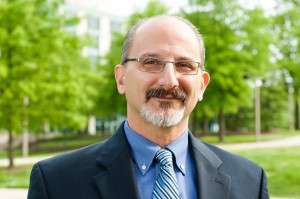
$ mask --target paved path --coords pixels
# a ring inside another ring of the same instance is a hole
[[[280,148],[289,147],[300,146],[300,136],[292,136],[294,137],[290,137],[278,140],[265,141],[246,143],[228,144],[222,144],[218,145],[218,146],[227,150],[244,150],[249,149],[274,148]]]
[[[54,155],[48,156],[40,156],[32,157],[28,157],[22,158],[24,157],[16,158],[14,160],[14,164],[18,166],[21,165],[26,165],[35,163],[39,161],[50,157]],[[0,167],[7,167],[8,165],[8,159],[0,159]]]
[[[12,189],[0,188],[0,193],[1,199],[26,199],[27,195],[27,189]]]

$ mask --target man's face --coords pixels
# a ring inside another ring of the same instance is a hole
[[[141,118],[145,121],[161,127],[167,127],[174,126],[186,119],[194,108],[198,100],[201,100],[205,88],[209,80],[208,74],[200,69],[196,75],[183,75],[177,72],[172,63],[167,63],[161,73],[151,73],[139,70],[141,63],[134,61],[126,62],[126,66],[118,65],[115,71],[115,75],[119,92],[126,95],[127,103],[128,118]],[[129,51],[128,57],[143,57],[151,56],[162,60],[171,62],[186,59],[200,61],[200,50],[198,41],[193,31],[186,24],[176,19],[164,18],[160,20],[154,20],[144,23],[137,31],[133,43]]]

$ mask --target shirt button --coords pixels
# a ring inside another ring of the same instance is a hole
[[[145,164],[143,164],[141,168],[143,169],[141,170],[145,170],[147,168]]]

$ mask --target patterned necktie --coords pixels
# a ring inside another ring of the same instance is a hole
[[[179,199],[179,191],[177,183],[176,177],[173,166],[172,154],[169,150],[165,149],[161,149],[156,153],[155,157],[156,159],[159,163],[160,171],[154,185],[152,199]]]

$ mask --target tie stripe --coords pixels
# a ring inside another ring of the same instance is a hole
[[[161,149],[156,153],[155,157],[156,159],[159,163],[160,170],[157,178],[154,185],[152,199],[179,199],[179,191],[175,174],[173,166],[172,154],[169,150],[165,149]]]

